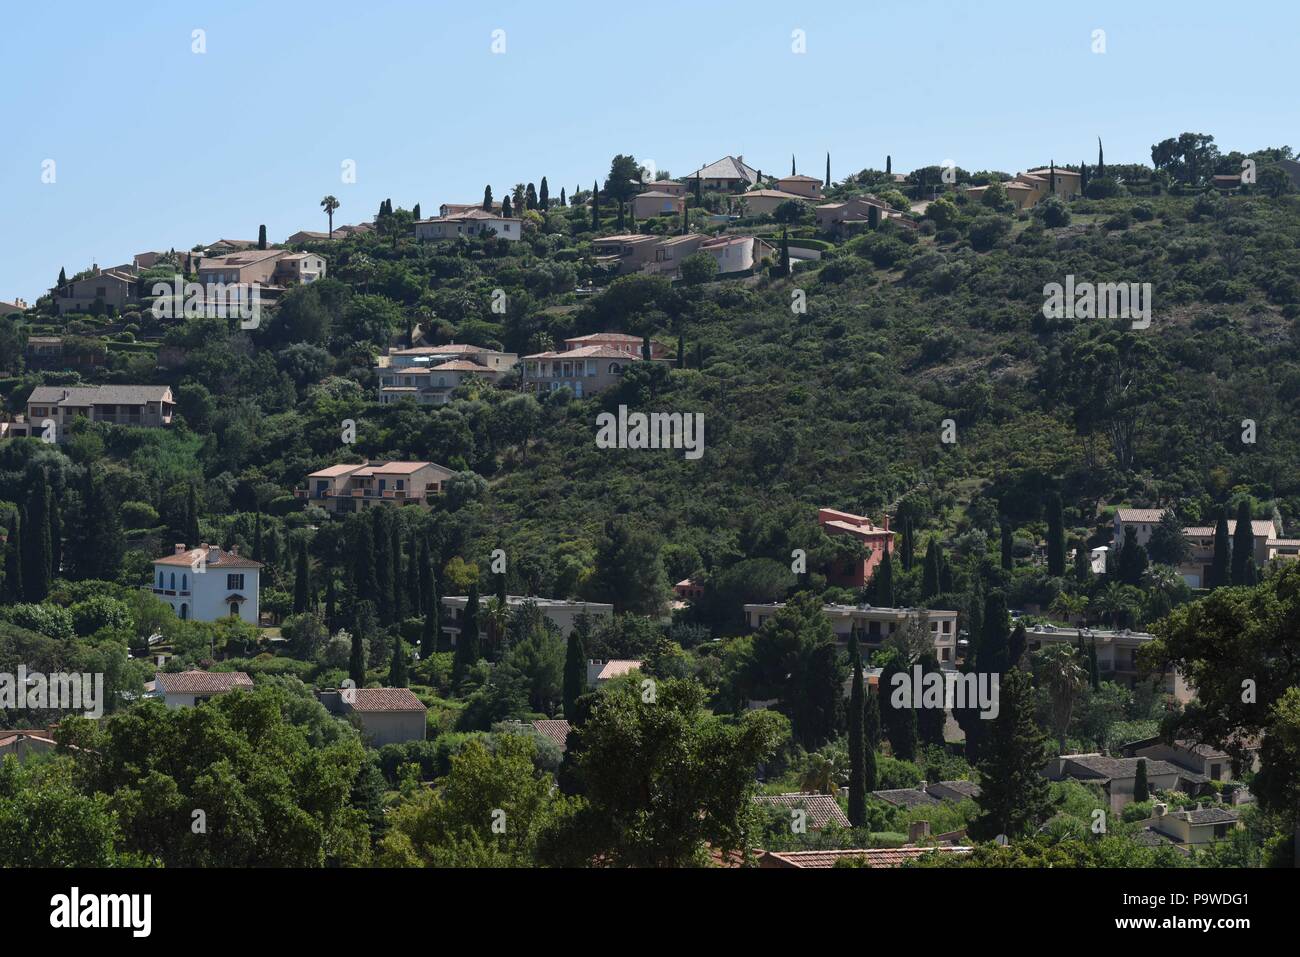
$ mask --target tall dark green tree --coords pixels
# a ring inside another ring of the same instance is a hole
[[[395,596],[396,576],[394,565],[395,552],[392,510],[386,507],[372,508],[376,588],[375,597],[376,610],[381,624],[388,626],[396,620]]]
[[[184,518],[185,522],[184,537],[190,548],[198,548],[201,543],[201,536],[199,525],[196,485],[192,482],[188,484]]]
[[[830,158],[829,152],[827,152],[826,159],[825,188],[829,190],[831,183]]]
[[[940,559],[938,541],[933,536],[929,541],[924,560],[922,584],[922,597],[928,599],[939,593],[940,573]]]
[[[891,551],[886,549],[879,565],[875,571],[874,579],[875,589],[875,603],[883,607],[891,608],[895,606],[893,569]]]
[[[479,615],[479,586],[475,583],[470,585],[460,631],[454,651],[453,664],[453,681],[460,682],[481,656],[478,619]]]
[[[1136,528],[1128,524],[1124,530],[1124,537],[1117,558],[1117,576],[1123,583],[1134,586],[1140,586],[1148,565],[1148,559],[1145,548],[1138,542]]]
[[[1003,519],[1000,523],[1000,562],[1002,570],[1011,571],[1014,565],[1013,544],[1013,533],[1009,520]]]
[[[1143,802],[1149,799],[1150,795],[1148,781],[1148,772],[1146,758],[1139,758],[1137,764],[1134,783],[1133,798],[1134,802]]]
[[[938,708],[921,706],[916,709],[918,737],[921,745],[943,747],[945,743],[944,732],[947,720],[947,712],[945,708]],[[926,652],[916,660],[922,669],[923,681],[931,674],[938,674],[942,680],[943,674],[939,660],[933,652]]]
[[[1040,772],[1049,760],[1047,738],[1034,723],[1034,691],[1029,673],[1017,668],[1007,672],[1000,680],[997,717],[984,723],[991,726],[980,748],[981,758],[979,765],[981,793],[975,800],[981,812],[970,824],[970,835],[981,842],[1001,835],[1014,840],[1028,834],[1052,813],[1049,782]]]
[[[351,645],[349,663],[349,676],[357,688],[364,687],[366,678],[365,671],[365,661],[364,638],[360,631],[355,625],[351,635]]]
[[[409,682],[405,640],[399,635],[394,642],[393,650],[388,679],[388,686],[395,688],[406,688]]]
[[[407,550],[406,579],[404,590],[405,599],[404,604],[405,614],[411,617],[420,617],[423,611],[423,604],[421,588],[419,541],[416,536],[412,535],[409,541]]]
[[[894,758],[910,761],[916,758],[918,738],[917,715],[915,708],[918,703],[910,700],[910,696],[897,693],[895,675],[901,675],[909,688],[911,678],[907,662],[896,656],[888,662],[882,670],[879,680],[881,721],[884,736],[889,741]]]
[[[595,232],[600,229],[599,192],[597,185],[593,181],[593,187],[591,204],[592,210],[592,228]]]
[[[781,275],[786,277],[790,272],[790,260],[787,228],[783,226],[780,247],[780,256],[779,263]]]
[[[1002,673],[1008,668],[1010,659],[1010,619],[1005,594],[999,590],[992,590],[986,597],[981,628],[974,660],[975,666],[981,673]]]
[[[1049,576],[1059,577],[1065,575],[1066,558],[1064,516],[1062,499],[1059,493],[1053,492],[1048,495],[1047,508],[1047,559]]]
[[[5,577],[3,594],[5,603],[10,604],[22,603],[25,599],[22,570],[23,566],[21,520],[18,510],[16,509],[11,513],[7,528],[7,536],[5,548]]]
[[[864,697],[864,741],[865,753],[864,776],[864,790],[867,794],[879,788],[879,779],[877,753],[881,739],[881,720],[878,697],[867,688]]]
[[[847,816],[853,827],[862,827],[866,820],[866,747],[864,723],[865,719],[865,695],[863,669],[857,634],[853,632],[849,641],[849,658],[853,673],[849,706],[848,731],[850,766]]]
[[[1230,584],[1230,568],[1231,546],[1226,507],[1219,509],[1218,519],[1216,523],[1211,571],[1209,587],[1214,588]]]
[[[352,590],[351,599],[354,606],[361,601],[367,600],[373,601],[378,591],[378,587],[375,566],[375,541],[371,519],[364,513],[353,517],[351,530],[352,544]]]
[[[914,523],[910,516],[904,520],[901,558],[904,570],[910,572],[914,566],[915,553]]]
[[[544,211],[549,208],[549,191],[547,179],[544,175],[541,180],[540,188],[538,196],[538,201],[540,209]]]
[[[1232,533],[1231,582],[1236,586],[1248,584],[1248,569],[1254,550],[1254,539],[1252,525],[1252,515],[1249,501],[1244,498],[1238,504],[1235,528]]]
[[[301,614],[309,610],[311,603],[310,568],[307,546],[305,539],[300,541],[296,559],[293,610],[295,614]]]
[[[51,579],[56,579],[60,577],[62,572],[64,540],[63,512],[58,499],[54,496],[52,488],[50,503],[49,518],[51,553],[51,562],[50,569]]]
[[[68,561],[72,566],[72,577],[83,580],[87,579],[116,580],[120,572],[125,550],[125,542],[117,505],[107,491],[97,471],[88,465],[84,477],[76,548],[69,552]]]
[[[586,654],[583,644],[583,631],[576,627],[570,632],[567,640],[562,689],[563,712],[567,720],[574,723],[577,713],[577,701],[586,691]]]
[[[266,227],[263,223],[259,228],[257,248],[264,251],[267,247],[267,234]]]
[[[481,208],[485,211],[492,212],[493,202],[493,198],[491,186],[489,185],[485,187],[483,200]]]
[[[51,582],[52,547],[50,525],[50,492],[48,472],[43,467],[32,474],[27,494],[23,525],[23,583],[26,602],[42,602],[48,594]]]
[[[1027,633],[1023,622],[1017,621],[1011,632],[1009,640],[1008,667],[1019,667],[1027,650]]]

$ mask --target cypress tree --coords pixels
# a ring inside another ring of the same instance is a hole
[[[1096,171],[1096,177],[1099,179],[1105,176],[1104,158],[1101,138],[1098,136],[1098,159]]]
[[[51,491],[49,517],[51,556],[50,573],[52,580],[60,577],[62,568],[63,550],[63,525],[62,510],[58,500]]]
[[[87,466],[82,496],[81,524],[77,547],[70,555],[70,561],[75,567],[75,577],[83,579],[117,580],[126,546],[116,504],[112,502],[93,468]]]
[[[52,551],[49,520],[50,496],[47,471],[42,468],[33,475],[28,491],[23,527],[23,575],[24,595],[27,602],[37,603],[42,602],[49,593]]]
[[[417,221],[421,219],[421,208],[419,203],[416,203],[413,207],[411,213],[412,219]]]
[[[420,608],[426,612],[432,609],[440,613],[440,607],[427,538],[422,538],[420,543],[419,562],[419,588],[421,593]]]
[[[788,242],[787,228],[783,226],[780,248],[780,269],[783,276],[789,275],[790,271],[790,260]]]
[[[940,549],[938,553],[939,569],[939,585],[940,593],[949,594],[953,592],[954,588],[952,567],[944,552]]]
[[[849,709],[849,742],[850,766],[848,804],[848,817],[852,827],[862,827],[866,819],[866,747],[864,723],[865,717],[865,700],[863,670],[857,634],[853,631],[849,640],[849,656],[852,669],[852,682]]]
[[[62,266],[60,269],[57,285],[61,288],[67,284],[66,270]]]
[[[258,243],[258,250],[264,250],[267,248],[267,234],[266,227],[264,224],[259,226]]]
[[[1091,555],[1086,542],[1081,539],[1076,539],[1075,546],[1074,573],[1077,580],[1085,583],[1091,579],[1092,573]]]
[[[1014,565],[1013,546],[1013,533],[1009,522],[1004,519],[1000,524],[1000,554],[1001,566],[1003,570],[1011,571]]]
[[[1001,674],[1007,670],[1010,658],[1009,617],[1005,595],[1001,590],[993,590],[986,596],[981,632],[976,652],[975,663],[981,672]]]
[[[359,630],[355,626],[351,636],[351,649],[349,663],[349,676],[357,688],[365,687],[365,667],[364,640]]]
[[[1135,802],[1143,802],[1149,799],[1150,795],[1148,783],[1147,764],[1145,758],[1139,758],[1137,764],[1134,785],[1133,798]]]
[[[303,539],[299,544],[296,562],[293,607],[294,614],[301,614],[309,610],[310,604],[310,568],[306,543]]]
[[[1064,576],[1065,570],[1065,538],[1063,506],[1060,494],[1053,491],[1048,497],[1047,508],[1048,531],[1047,536],[1047,559],[1049,575],[1056,577]]]
[[[385,626],[393,623],[395,615],[395,583],[393,542],[390,510],[385,506],[372,509],[375,575],[377,588],[375,601],[380,622]]]
[[[1136,586],[1140,584],[1148,564],[1148,560],[1145,548],[1137,542],[1136,529],[1131,525],[1125,527],[1124,537],[1117,559],[1117,573],[1120,580],[1127,584]]]
[[[865,748],[864,791],[870,793],[878,788],[879,782],[877,754],[881,738],[881,719],[877,694],[871,694],[870,689],[864,689],[864,744]]]
[[[457,682],[462,680],[467,672],[479,659],[479,630],[478,625],[479,603],[478,584],[470,585],[460,633],[456,643],[453,665],[453,680]]]
[[[945,743],[944,738],[944,731],[947,719],[947,707],[921,707],[916,709],[918,737],[922,745],[943,747]],[[930,651],[918,657],[917,663],[921,666],[923,679],[930,674],[939,674],[942,678],[942,669],[936,656]]]
[[[407,573],[405,591],[407,613],[412,617],[419,617],[424,611],[421,588],[420,553],[416,536],[413,534],[410,539],[407,551]]]
[[[593,231],[598,231],[600,227],[599,198],[599,192],[597,184],[593,181],[592,202],[592,227]]]
[[[1027,634],[1023,622],[1017,621],[1012,631],[1009,642],[1008,666],[1014,668],[1020,666],[1024,655],[1027,649]]]
[[[353,532],[355,539],[353,545],[352,588],[352,601],[354,605],[363,600],[372,600],[378,591],[375,567],[374,535],[371,523],[367,516],[362,514],[353,518]]]
[[[1080,193],[1086,195],[1086,190],[1088,182],[1088,169],[1085,163],[1080,163]]]
[[[324,570],[326,578],[325,613],[326,628],[333,632],[337,619],[337,602],[335,576],[332,568],[326,566]]]
[[[482,208],[485,211],[492,212],[493,200],[492,191],[490,185],[485,186]]]
[[[503,572],[495,575],[496,592],[496,596],[502,605],[508,605],[507,573]]]
[[[201,542],[201,535],[199,526],[196,490],[195,484],[191,482],[188,487],[187,492],[185,511],[185,527],[183,536],[191,548],[198,548]]]
[[[388,686],[395,688],[404,688],[408,686],[408,678],[405,640],[399,635],[394,642],[393,650],[388,679]]]
[[[510,196],[507,192],[503,197],[501,204],[501,215],[504,217],[512,217],[515,213]]]
[[[253,541],[252,546],[252,557],[254,560],[261,561],[263,552],[262,525],[262,517],[259,511],[255,516],[255,524]]]
[[[1100,676],[1095,637],[1089,642],[1088,653],[1088,663],[1090,679],[1090,683],[1093,691],[1100,691]]]
[[[577,700],[586,690],[586,655],[580,629],[575,627],[570,633],[567,639],[562,691],[563,711],[565,718],[571,722],[576,721]]]
[[[1239,503],[1236,518],[1236,524],[1233,535],[1231,562],[1231,583],[1238,586],[1247,584],[1247,569],[1254,552],[1254,541],[1252,525],[1252,515],[1249,503],[1244,497]]]
[[[796,175],[796,168],[795,157],[792,153],[791,176]]]
[[[911,761],[915,759],[917,748],[917,722],[915,706],[918,702],[912,701],[910,707],[895,703],[893,693],[895,674],[908,674],[905,665],[896,656],[883,668],[879,681],[883,735],[889,740],[893,756],[901,760]]]
[[[536,189],[533,183],[528,183],[526,188],[525,197],[525,205],[527,210],[535,210],[538,205],[538,198]]]
[[[11,514],[7,528],[7,538],[5,550],[5,565],[4,598],[6,603],[19,603],[24,601],[22,546],[21,518],[16,508]]]
[[[886,549],[883,558],[875,572],[876,588],[875,592],[876,602],[883,607],[891,608],[895,606],[892,562],[890,549]]]
[[[685,369],[685,344],[684,335],[679,334],[678,339],[676,362],[676,368],[681,369]]]
[[[829,190],[831,183],[830,158],[829,152],[827,152],[826,159],[826,167],[825,188]]]
[[[914,527],[912,519],[908,517],[904,521],[902,548],[902,562],[905,571],[910,572],[914,565],[915,542],[914,535]]]
[[[975,800],[981,812],[971,823],[970,832],[975,840],[986,841],[1003,834],[1012,840],[1030,831],[1051,813],[1050,783],[1040,772],[1049,759],[1047,739],[1033,722],[1034,705],[1032,679],[1023,669],[1013,669],[1000,680],[999,712],[996,718],[982,723],[990,726],[980,746],[981,759],[979,765],[981,793]]]
[[[892,175],[892,157],[889,155],[887,155],[886,162],[886,166],[885,171],[887,175]]]
[[[1219,509],[1219,515],[1216,524],[1211,572],[1211,580],[1208,584],[1211,589],[1230,584],[1230,557],[1231,549],[1230,534],[1228,530],[1226,507]]]
[[[937,541],[933,536],[929,541],[924,561],[922,587],[922,597],[928,599],[939,593],[940,563]]]
[[[562,187],[560,197],[559,204],[562,208],[567,206],[567,201],[565,188]]]

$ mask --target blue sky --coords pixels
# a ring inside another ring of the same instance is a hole
[[[1300,144],[1294,44],[1300,32],[1300,4],[1275,2],[1236,8],[1217,3],[836,2],[432,2],[377,0],[291,4],[231,0],[202,9],[173,2],[46,2],[0,7],[0,108],[6,147],[0,153],[0,299],[34,298],[54,283],[59,271],[127,262],[134,252],[253,237],[263,222],[274,242],[297,230],[327,228],[318,200],[330,192],[342,201],[336,224],[370,219],[383,197],[400,206],[478,200],[487,182],[496,193],[547,175],[552,194],[603,177],[613,154],[626,151],[679,175],[730,152],[765,170],[784,172],[795,152],[802,172],[820,176],[829,150],[834,179],[893,157],[895,171],[952,159],[965,168],[1017,171],[1048,161],[1094,161],[1099,134],[1109,162],[1148,161],[1151,143],[1186,130],[1212,133],[1223,150]],[[357,183],[340,182],[341,162],[356,161]],[[1094,29],[1106,30],[1106,54],[1090,52]],[[207,53],[191,52],[194,29],[206,30]],[[492,30],[505,30],[506,53],[491,53]],[[793,54],[791,33],[805,30],[807,52]],[[40,180],[46,159],[55,160],[55,183]]]

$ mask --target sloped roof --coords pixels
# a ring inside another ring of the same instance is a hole
[[[368,688],[354,690],[355,697],[351,705],[352,710],[362,712],[386,712],[427,711],[426,707],[409,688]]]
[[[965,855],[973,850],[969,847],[940,847],[914,847],[766,852],[764,856],[764,862],[786,867],[812,869],[833,868],[840,859],[865,859],[867,866],[874,868],[883,867],[896,867],[932,853]]]
[[[531,727],[543,737],[554,743],[563,751],[566,747],[567,737],[571,727],[567,720],[559,719],[544,719],[531,722]]]
[[[220,548],[216,548],[216,558],[211,557],[213,549],[207,545],[195,545],[189,549],[153,560],[153,565],[182,566],[189,567],[194,564],[195,552],[201,550],[206,568],[263,568],[262,563]]]
[[[757,170],[747,165],[740,158],[728,155],[691,173],[690,178],[725,180],[744,180],[752,184],[757,182],[758,174]]]
[[[223,693],[239,688],[253,688],[253,682],[250,676],[243,672],[210,672],[193,670],[184,672],[172,673],[160,672],[156,674],[156,685],[169,694],[200,694]]]
[[[105,385],[83,387],[39,386],[33,390],[28,399],[29,403],[51,404],[76,406],[93,404],[142,405],[151,402],[169,401],[170,387],[165,385]]]
[[[754,803],[761,806],[795,809],[803,808],[807,813],[808,825],[814,829],[821,829],[830,824],[846,828],[852,825],[834,797],[830,794],[806,792],[795,792],[775,795],[758,795],[753,798]]]

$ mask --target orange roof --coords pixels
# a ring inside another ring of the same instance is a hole
[[[768,866],[817,869],[833,868],[840,859],[857,860],[865,859],[866,866],[874,868],[883,867],[896,867],[930,853],[967,854],[973,849],[967,847],[910,847],[887,848],[766,852],[761,863]]]
[[[432,367],[430,371],[456,371],[479,372],[488,372],[493,371],[486,367],[474,362],[466,360],[451,360]]]
[[[253,688],[253,682],[250,676],[243,672],[210,672],[193,670],[179,673],[156,673],[156,683],[166,693],[199,693],[203,694],[227,692],[236,688]]]
[[[354,690],[355,697],[351,705],[352,710],[363,712],[426,711],[427,709],[409,688],[369,688]]]
[[[263,568],[262,563],[219,548],[204,545],[185,550],[154,560],[153,565],[182,566],[189,567],[194,565],[197,559],[201,559],[206,567],[233,568]]]

